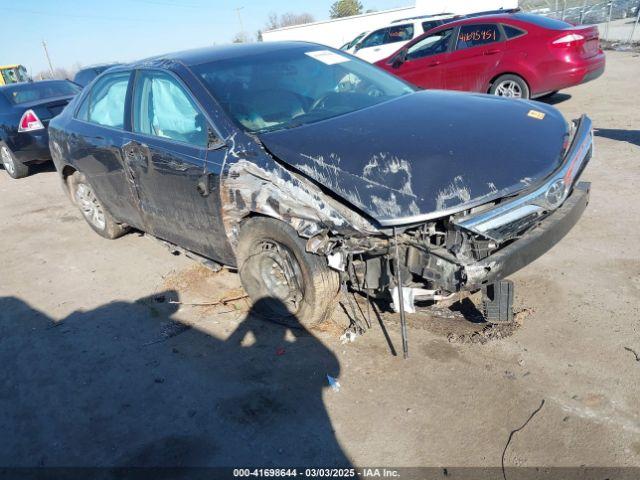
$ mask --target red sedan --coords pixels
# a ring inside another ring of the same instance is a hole
[[[600,76],[605,70],[605,55],[600,47],[599,34],[596,26],[574,26],[562,21],[531,14],[517,13],[482,16],[455,21],[433,29],[409,43],[389,57],[375,64],[421,88],[457,90],[496,94],[500,96],[523,98],[534,98],[552,94],[559,90],[592,80]]]

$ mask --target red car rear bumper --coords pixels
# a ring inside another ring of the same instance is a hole
[[[595,56],[576,64],[567,64],[565,68],[556,70],[546,77],[544,92],[539,93],[546,93],[563,89],[574,86],[596,79],[604,73],[606,62],[605,53],[600,53]]]

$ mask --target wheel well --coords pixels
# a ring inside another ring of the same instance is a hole
[[[526,78],[522,75],[518,73],[512,72],[503,72],[499,74],[494,76],[489,83],[489,85],[487,89],[487,93],[490,93],[490,91],[495,81],[502,76],[507,75],[511,75],[516,76],[522,79],[526,84],[529,89],[530,93],[531,91],[531,87],[529,83]]]
[[[62,172],[62,176],[65,181],[66,179],[77,171],[76,169],[68,165],[67,165],[63,167]]]
[[[68,182],[68,178],[72,175],[77,171],[76,169],[68,165],[65,165],[62,170],[61,172],[63,183],[67,191],[69,187]]]

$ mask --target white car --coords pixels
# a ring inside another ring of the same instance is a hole
[[[361,33],[350,42],[342,46],[341,49],[357,56],[371,63],[374,63],[389,56],[403,45],[426,32],[449,21],[453,20],[456,16],[452,14],[440,14],[438,15],[412,18],[397,20],[386,26],[372,31]]]

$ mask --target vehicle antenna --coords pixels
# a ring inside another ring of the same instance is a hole
[[[393,231],[395,242],[396,277],[396,281],[398,292],[398,303],[401,325],[401,330],[403,354],[404,359],[408,359],[408,344],[406,320],[404,305],[403,291],[399,249],[397,233],[397,228],[394,226]]]

